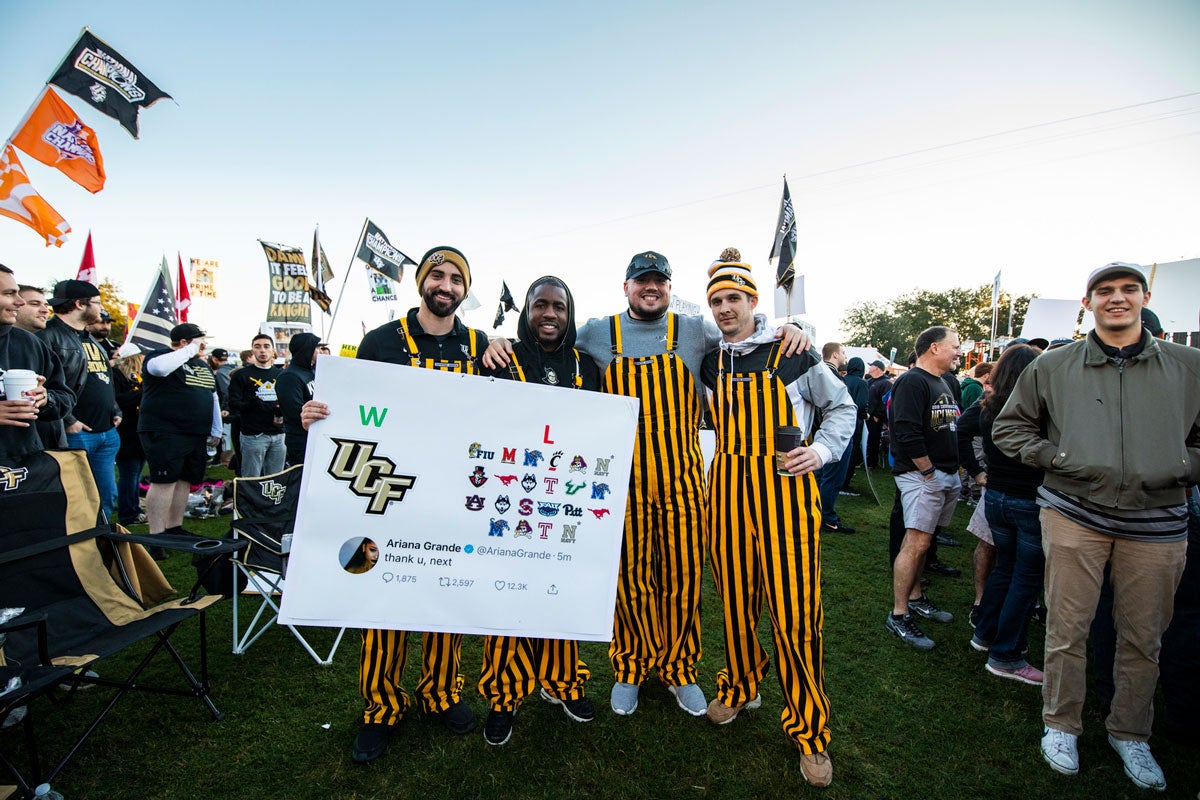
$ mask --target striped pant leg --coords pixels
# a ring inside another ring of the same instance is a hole
[[[444,712],[459,701],[463,680],[459,673],[462,634],[425,632],[422,641],[422,674],[415,691],[423,712],[430,714]]]
[[[723,605],[724,617],[725,666],[717,675],[717,700],[735,709],[758,696],[760,683],[767,673],[769,662],[768,654],[759,641],[757,630],[763,603],[762,574],[758,548],[759,535],[747,505],[758,500],[748,496],[745,489],[742,458],[718,455],[719,463],[714,463],[710,485],[709,522],[710,563],[717,591]]]
[[[823,621],[820,588],[818,489],[811,474],[800,479],[776,477],[770,464],[765,458],[759,469],[755,470],[755,494],[764,500],[758,507],[764,586],[771,618],[776,667],[785,703],[781,718],[784,731],[804,753],[824,752],[828,745],[830,704],[824,688],[822,627]]]
[[[697,440],[694,448],[689,446],[680,456],[678,472],[674,477],[674,484],[662,498],[662,514],[656,542],[658,575],[659,613],[663,646],[658,664],[660,677],[667,685],[678,686],[696,682],[696,662],[701,658],[701,631],[700,618],[701,588],[707,525],[702,455]]]
[[[653,573],[654,554],[650,536],[654,499],[646,482],[647,466],[643,460],[635,455],[626,510],[615,607],[613,637],[608,651],[616,682],[640,684],[662,647]]]
[[[585,696],[585,682],[591,675],[585,662],[580,659],[578,642],[573,640],[549,639],[536,639],[531,641],[533,651],[537,681],[552,696],[560,700],[576,700]]]
[[[363,723],[378,723],[392,725],[398,722],[409,705],[409,697],[400,686],[407,656],[407,633],[402,631],[363,629],[359,673],[360,691],[366,703],[363,715]]]
[[[483,662],[478,690],[488,703],[490,710],[515,710],[522,700],[531,693],[535,685],[535,658],[531,640],[525,637],[501,636],[486,636],[483,645]]]

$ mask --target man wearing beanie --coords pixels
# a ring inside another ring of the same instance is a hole
[[[821,526],[817,470],[843,452],[855,427],[857,408],[843,383],[809,351],[786,357],[765,317],[755,314],[759,295],[749,267],[737,259],[736,251],[728,251],[709,269],[708,304],[723,337],[718,348],[704,357],[702,378],[707,390],[716,433],[716,449],[709,476],[708,520],[711,570],[724,607],[726,658],[707,717],[721,726],[732,722],[742,710],[761,707],[759,687],[768,672],[769,658],[756,633],[764,598],[770,610],[775,667],[784,698],[783,729],[801,751],[801,773],[813,786],[828,786],[832,780],[832,764],[826,752],[829,744],[829,702],[824,690],[819,532]],[[803,431],[804,446],[786,445],[775,436],[782,425]],[[816,408],[823,414],[815,439],[809,439]],[[783,454],[783,475],[775,454]]]
[[[207,444],[217,444],[223,431],[215,378],[204,357],[206,333],[193,323],[183,323],[170,330],[170,347],[147,354],[143,367],[143,394],[139,413],[138,430],[150,471],[150,487],[145,498],[150,533],[181,533],[183,517],[191,485],[203,481],[208,460]],[[152,548],[153,555],[160,559],[167,557],[162,548]]]
[[[433,248],[422,257],[415,278],[421,304],[399,320],[391,321],[367,333],[356,351],[359,359],[470,374],[479,373],[477,359],[489,342],[485,332],[468,328],[454,315],[470,288],[471,274],[465,255],[452,247]],[[399,684],[407,658],[407,631],[364,630],[360,662],[360,687],[366,703],[362,725],[353,745],[353,761],[366,764],[382,756],[389,738],[410,703],[409,697]],[[425,717],[441,719],[451,733],[466,734],[477,726],[476,714],[460,694],[463,680],[458,676],[462,634],[425,632],[422,641],[422,675],[416,687],[417,700]],[[306,428],[329,414],[327,405],[311,400],[304,407],[301,418]]]
[[[699,375],[704,353],[716,347],[721,332],[702,318],[670,314],[671,266],[661,253],[646,251],[633,256],[624,274],[628,310],[608,318],[589,320],[578,332],[577,346],[594,360],[602,373],[602,391],[639,398],[640,411],[626,511],[612,644],[609,653],[615,679],[609,703],[617,715],[631,715],[637,710],[640,685],[653,669],[684,711],[694,716],[704,716],[708,704],[697,683],[696,663],[700,656],[700,586],[705,536],[703,458],[699,441],[701,407]],[[789,327],[782,344],[788,354],[807,346],[807,338],[799,328]],[[504,339],[490,346],[484,365],[507,364]]]
[[[485,639],[482,675],[478,687],[490,707],[484,730],[485,740],[492,745],[503,745],[509,740],[517,707],[540,683],[542,699],[561,707],[570,719],[577,722],[590,722],[595,716],[594,704],[585,696],[584,683],[590,674],[579,658],[578,642],[574,641],[502,636],[489,636]],[[484,371],[494,377],[572,389],[599,391],[600,375],[594,361],[577,351],[574,301],[566,284],[556,277],[547,276],[534,281],[527,293],[517,326],[518,339],[514,344],[509,367]]]
[[[1200,479],[1200,394],[1194,391],[1200,372],[1200,350],[1156,339],[1143,327],[1141,310],[1150,297],[1144,271],[1136,264],[1113,262],[1090,273],[1082,305],[1094,314],[1095,328],[1084,339],[1043,354],[1023,371],[993,427],[993,440],[1001,452],[1046,472],[1038,497],[1045,563],[1046,633],[1041,746],[1043,757],[1054,771],[1075,775],[1080,769],[1077,739],[1081,735],[1087,671],[1086,645],[1107,567],[1114,592],[1112,616],[1118,638],[1112,677],[1115,688],[1105,725],[1110,744],[1123,761],[1126,775],[1139,787],[1165,791],[1166,781],[1149,748],[1162,635],[1172,617],[1174,595],[1185,566],[1187,543],[1187,490]]]

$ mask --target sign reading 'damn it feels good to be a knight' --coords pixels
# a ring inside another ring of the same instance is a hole
[[[637,399],[321,355],[316,370],[315,398],[330,406],[331,416],[310,429],[299,509],[279,622],[288,624],[512,635],[602,641],[610,639],[628,483],[638,410]]]

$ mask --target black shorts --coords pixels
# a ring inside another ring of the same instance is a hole
[[[190,434],[159,432],[140,432],[139,437],[142,443],[149,469],[149,483],[164,484],[186,481],[191,484],[200,484],[204,479],[209,457],[207,451],[207,436],[203,434]]]

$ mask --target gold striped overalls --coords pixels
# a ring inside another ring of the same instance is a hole
[[[770,659],[756,635],[765,596],[769,611],[777,672],[786,706],[781,716],[784,731],[804,753],[825,752],[829,739],[829,702],[824,690],[819,548],[819,492],[813,472],[799,477],[776,475],[774,433],[777,426],[798,424],[783,381],[776,377],[781,352],[774,344],[765,371],[746,372],[724,371],[724,359],[710,400],[716,435],[716,450],[709,474],[710,565],[724,609],[725,666],[717,675],[717,700],[735,709],[756,698]]]
[[[396,724],[409,706],[411,700],[400,685],[407,658],[407,631],[363,629],[360,655],[360,690],[366,703],[363,716],[364,723]],[[415,690],[423,712],[431,714],[445,711],[458,702],[464,681],[458,673],[462,634],[424,632],[422,636],[422,673]],[[404,317],[398,321],[399,332],[405,337],[410,366],[453,372],[477,373],[474,362],[479,350],[476,332],[470,328],[469,360],[444,361],[422,357]]]
[[[613,360],[603,373],[603,392],[639,398],[640,410],[627,505],[610,656],[616,681],[638,685],[653,667],[658,669],[660,679],[669,686],[680,686],[696,682],[695,664],[701,654],[700,627],[700,589],[705,535],[703,457],[697,433],[701,412],[695,379],[678,354],[678,317],[667,313],[667,353],[639,358],[623,353],[619,315],[610,319]]]

